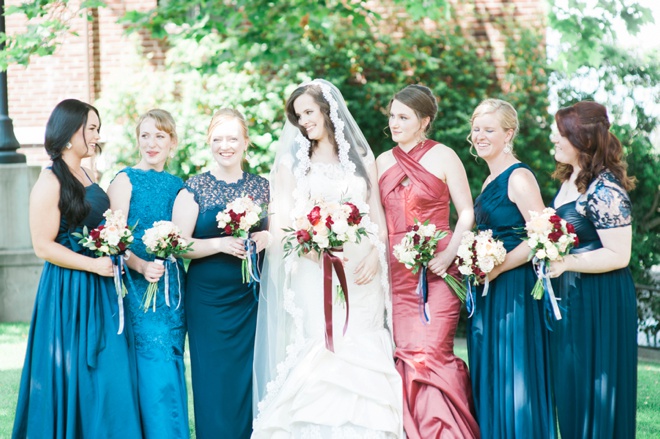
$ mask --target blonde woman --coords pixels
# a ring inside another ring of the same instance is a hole
[[[184,255],[192,260],[188,270],[185,306],[189,337],[196,434],[199,439],[224,437],[240,439],[250,437],[252,421],[252,365],[258,301],[252,286],[242,281],[241,262],[246,256],[244,239],[226,235],[218,226],[215,216],[238,197],[249,196],[258,204],[266,204],[269,199],[269,188],[267,179],[243,171],[242,162],[249,143],[247,125],[244,117],[238,110],[220,109],[213,117],[209,126],[207,139],[216,163],[213,169],[189,179],[175,201],[173,220],[181,229],[184,236],[193,243],[193,251]],[[260,252],[267,246],[269,238],[264,219],[257,232],[250,234]]]
[[[121,209],[127,216],[128,224],[136,226],[133,232],[135,239],[127,255],[126,263],[130,270],[130,281],[125,282],[129,291],[125,299],[131,318],[135,340],[138,375],[138,389],[141,419],[145,438],[178,438],[189,435],[187,397],[184,363],[185,324],[182,298],[184,275],[182,262],[165,261],[163,265],[154,261],[154,255],[147,253],[142,238],[146,230],[152,227],[154,222],[171,220],[173,203],[184,183],[181,179],[164,171],[166,162],[175,149],[178,141],[175,123],[169,112],[159,109],[152,109],[139,118],[136,128],[137,143],[141,159],[135,166],[125,168],[118,173],[108,188],[108,194],[112,209]],[[155,309],[144,310],[144,295],[150,282],[159,282]],[[169,306],[165,299],[165,266],[167,267]]]
[[[475,296],[475,311],[468,323],[468,355],[477,416],[482,438],[556,438],[553,404],[550,389],[549,351],[547,331],[544,324],[543,303],[534,299],[530,294],[537,278],[528,259],[529,248],[523,240],[525,223],[530,217],[530,211],[540,211],[545,207],[533,172],[516,158],[513,152],[513,142],[518,130],[517,112],[508,102],[496,99],[486,99],[476,108],[471,119],[472,130],[470,140],[478,156],[485,161],[490,172],[483,185],[481,193],[475,200],[475,219],[479,230],[491,229],[494,237],[502,241],[508,253],[504,262],[489,273],[490,287],[486,297],[479,291]]]

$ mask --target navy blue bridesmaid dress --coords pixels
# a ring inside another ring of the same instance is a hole
[[[531,262],[500,274],[490,285],[488,293],[483,298],[481,286],[475,293],[475,312],[468,322],[468,352],[470,371],[477,416],[482,438],[523,439],[556,438],[556,430],[550,385],[549,352],[547,331],[545,326],[542,301],[534,300],[531,294],[536,278]],[[511,173],[517,168],[530,168],[520,162],[513,165],[496,177],[475,200],[475,213],[478,230],[492,229],[494,238],[502,241],[507,251],[511,251],[523,241],[525,220],[518,208],[508,197],[508,184]]]
[[[235,439],[250,438],[252,430],[252,369],[257,310],[258,292],[242,281],[241,266],[243,260],[224,253],[218,253],[207,257],[191,260],[188,271],[185,305],[190,349],[196,435],[198,439],[230,438]],[[186,182],[186,189],[192,193],[199,207],[199,211],[193,237],[200,239],[227,236],[217,226],[216,215],[225,208],[228,203],[239,197],[250,196],[259,204],[267,204],[269,199],[268,180],[246,172],[238,182],[229,183],[216,179],[209,171],[192,178]],[[265,228],[267,222],[263,221],[260,228]]]
[[[125,280],[130,293],[126,297],[127,310],[131,315],[136,348],[140,413],[145,439],[189,438],[188,408],[184,361],[185,339],[186,332],[183,299],[179,300],[184,291],[185,272],[180,260],[176,262],[165,261],[168,267],[170,306],[165,301],[165,276],[159,280],[155,312],[151,307],[146,311],[142,308],[144,295],[149,283],[140,273],[131,270]],[[154,255],[147,253],[142,238],[146,230],[152,227],[154,222],[171,220],[173,203],[184,183],[181,179],[166,172],[148,171],[132,168],[126,168],[119,172],[125,172],[132,185],[131,200],[127,221],[130,226],[136,224],[131,252],[145,260],[154,260]]]
[[[635,287],[628,267],[608,272],[595,274],[565,272],[552,283],[564,309],[562,320],[553,323],[550,339],[553,381],[560,432],[563,438],[604,439],[635,438],[637,372],[637,311]],[[573,255],[603,248],[597,230],[628,226],[631,222],[631,205],[627,194],[610,171],[605,171],[596,178],[587,191],[575,201],[556,207],[557,214],[574,225],[581,244],[572,250]]]
[[[122,439],[142,437],[138,407],[137,382],[132,331],[128,315],[123,333],[118,335],[118,308],[117,297],[112,279],[88,272],[64,268],[45,261],[37,293],[29,334],[12,438],[113,438]],[[92,209],[83,224],[92,230],[102,222],[104,211],[109,208],[109,200],[105,192],[96,183],[86,187],[86,198]],[[71,234],[82,229],[70,231],[63,218],[55,241],[76,252],[91,255]]]

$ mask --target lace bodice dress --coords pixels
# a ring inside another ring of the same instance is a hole
[[[149,284],[142,274],[131,269],[125,281],[130,292],[125,299],[131,317],[135,338],[138,363],[140,407],[143,427],[147,438],[184,438],[189,434],[187,396],[183,356],[186,331],[182,296],[184,292],[185,274],[182,261],[172,262],[166,261],[170,305],[166,305],[165,294],[166,281],[164,276],[159,280],[155,311],[150,307],[146,312],[143,308],[144,296]],[[129,178],[132,188],[127,224],[135,225],[134,240],[129,250],[137,256],[148,261],[154,260],[154,255],[147,252],[142,239],[146,230],[152,227],[155,221],[171,221],[174,200],[184,183],[181,179],[166,172],[149,171],[133,168],[126,168],[121,171]]]
[[[552,370],[562,372],[555,375],[553,381],[561,437],[589,439],[633,438],[635,433],[637,358],[637,313],[635,287],[628,267],[607,272],[594,274],[566,272],[553,281],[562,309],[563,320],[554,322],[550,334],[551,360]],[[631,204],[628,194],[611,172],[603,171],[590,185],[587,191],[576,200],[555,207],[558,215],[574,225],[581,245],[571,250],[573,254],[594,251],[603,247],[597,231],[631,226]]]
[[[218,253],[202,258],[192,260],[188,269],[187,286],[185,301],[190,348],[196,434],[198,439],[223,437],[239,439],[250,437],[252,422],[252,367],[257,308],[258,304],[252,287],[242,281],[241,259],[224,253]],[[223,230],[218,228],[216,216],[230,202],[239,197],[251,196],[256,203],[266,205],[269,199],[268,181],[260,176],[244,173],[241,179],[232,184],[215,178],[209,171],[193,177],[186,182],[186,188],[194,197],[200,210],[192,237],[202,239],[226,236]],[[264,229],[268,223],[265,218],[257,229]]]

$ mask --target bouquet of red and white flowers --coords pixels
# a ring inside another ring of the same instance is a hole
[[[557,320],[562,319],[553,289],[547,275],[547,267],[549,262],[559,260],[569,253],[571,249],[579,244],[579,240],[575,232],[574,226],[558,216],[553,208],[545,208],[541,213],[530,211],[531,219],[524,225],[527,235],[526,240],[531,250],[530,255],[537,273],[538,279],[532,291],[533,298],[539,300],[547,293],[554,316]]]
[[[134,240],[133,233],[136,224],[131,227],[127,226],[127,219],[121,210],[113,211],[109,209],[104,212],[105,223],[90,231],[84,226],[82,233],[72,233],[73,236],[80,238],[79,243],[84,247],[93,251],[96,256],[109,256],[112,260],[114,272],[113,278],[118,298],[119,310],[119,326],[118,335],[123,331],[124,321],[123,298],[127,292],[122,280],[124,257],[125,252]]]
[[[489,284],[487,274],[491,272],[495,266],[504,262],[507,253],[501,241],[497,240],[492,237],[492,230],[483,230],[476,234],[471,231],[465,231],[462,236],[460,244],[457,251],[457,258],[455,262],[458,267],[459,271],[464,277],[467,287],[467,295],[466,304],[470,317],[474,310],[474,302],[472,296],[472,286],[478,284],[480,279],[484,281],[484,288],[482,296],[487,295]]]
[[[170,221],[158,221],[153,223],[153,226],[145,231],[142,240],[145,245],[147,253],[155,254],[155,261],[165,266],[165,288],[164,292],[166,305],[170,307],[169,292],[169,270],[171,264],[177,270],[178,294],[179,298],[177,308],[180,306],[181,298],[180,286],[178,266],[176,262],[176,257],[182,255],[191,250],[192,243],[188,243],[181,235],[180,229],[176,225]],[[143,308],[145,312],[151,307],[156,311],[156,296],[158,289],[158,282],[150,282],[143,299]]]
[[[334,202],[326,202],[322,200],[315,200],[312,207],[308,213],[295,219],[294,228],[283,229],[287,234],[284,239],[284,251],[286,256],[294,252],[300,256],[315,251],[320,254],[324,252],[339,251],[346,242],[359,243],[363,237],[367,235],[366,229],[360,226],[362,218],[366,213],[359,210],[356,205],[348,201]]]
[[[423,323],[430,322],[428,306],[428,295],[427,268],[428,264],[434,257],[438,242],[449,234],[445,231],[437,230],[435,225],[428,220],[421,224],[416,217],[413,225],[407,226],[407,232],[399,243],[393,246],[393,254],[398,261],[402,263],[415,274],[420,273],[416,292],[418,293],[420,308],[420,317]]]
[[[293,227],[283,229],[287,236],[283,237],[285,258],[294,253],[300,256],[316,251],[322,258],[323,262],[324,290],[324,301],[331,314],[326,313],[326,345],[329,350],[334,351],[332,336],[332,296],[331,287],[333,266],[337,275],[340,285],[337,289],[337,294],[346,304],[346,318],[344,329],[345,334],[348,322],[349,303],[347,283],[342,259],[334,253],[343,251],[344,244],[348,242],[359,243],[367,234],[367,230],[361,223],[363,218],[367,213],[367,205],[361,211],[357,205],[349,201],[329,202],[322,200],[313,200],[311,209],[307,213],[296,218]]]
[[[227,204],[226,208],[222,211],[218,213],[216,217],[218,228],[223,229],[227,235],[245,239],[245,247],[248,252],[247,257],[242,260],[242,278],[244,283],[255,281],[259,282],[258,264],[256,260],[256,246],[249,237],[250,231],[262,220],[264,210],[261,206],[254,202],[253,198],[249,196],[244,196],[238,198]]]

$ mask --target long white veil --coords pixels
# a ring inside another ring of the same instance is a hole
[[[267,250],[262,275],[255,345],[253,393],[254,415],[256,419],[278,392],[292,367],[296,364],[300,350],[306,341],[300,321],[302,321],[301,310],[294,305],[293,297],[301,292],[291,290],[290,278],[294,256],[284,258],[282,242],[284,235],[283,228],[292,227],[294,218],[303,214],[309,198],[310,141],[296,126],[287,121],[280,138],[275,159],[270,175],[270,188],[271,192],[269,225],[273,240],[271,245]],[[371,242],[378,250],[381,272],[381,290],[385,296],[386,314],[383,318],[384,325],[391,328],[391,301],[386,257],[387,241],[387,231],[384,214],[380,200],[374,155],[365,138],[349,111],[339,90],[329,82],[322,79],[316,79],[299,87],[318,87],[329,106],[340,163],[346,173],[363,177],[368,182],[369,192],[368,200],[360,209],[368,209],[369,214],[362,222],[367,228]]]

